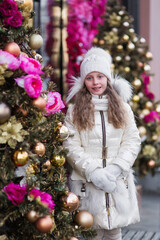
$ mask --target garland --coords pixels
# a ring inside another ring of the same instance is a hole
[[[68,23],[67,28],[68,36],[66,40],[67,42],[69,58],[68,67],[67,79],[66,81],[68,84],[68,88],[69,90],[72,84],[73,84],[73,80],[70,78],[73,76],[79,76],[80,66],[81,61],[83,60],[83,56],[88,49],[92,46],[92,42],[95,36],[98,32],[98,25],[100,24],[102,25],[104,21],[103,17],[105,13],[107,0],[68,0],[68,7],[69,11],[68,16]]]

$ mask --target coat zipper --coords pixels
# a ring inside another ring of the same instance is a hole
[[[102,126],[103,142],[102,151],[103,167],[103,168],[106,167],[106,158],[107,154],[106,139],[106,131],[105,124],[104,115],[103,111],[100,111]],[[110,218],[109,203],[109,194],[107,193],[105,193],[106,202],[106,206],[108,219],[109,228],[110,230]]]

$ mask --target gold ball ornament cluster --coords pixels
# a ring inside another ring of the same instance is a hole
[[[5,44],[4,49],[4,51],[6,51],[10,53],[16,57],[18,57],[20,53],[20,49],[17,43],[13,42],[8,42],[10,43]]]
[[[55,155],[57,156],[53,156],[51,160],[50,160],[52,164],[56,167],[62,167],[60,166],[64,165],[65,161],[65,157],[62,155]]]
[[[79,199],[76,194],[72,193],[73,192],[68,192],[67,194],[62,196],[61,199],[62,204],[64,209],[69,212],[73,212],[74,211],[78,208],[79,204]]]
[[[93,224],[93,218],[92,214],[87,211],[83,210],[79,212],[75,215],[74,220],[78,225],[85,229],[89,229]]]
[[[53,221],[51,217],[49,216],[44,216],[46,217],[42,217],[37,220],[35,224],[36,229],[40,232],[42,233],[46,233],[50,231],[53,227]]]
[[[29,156],[27,152],[25,151],[20,149],[20,150],[15,151],[13,157],[14,162],[16,165],[17,166],[23,166],[28,162]]]
[[[4,103],[0,103],[0,124],[2,124],[7,121],[10,117],[11,113],[10,108]]]
[[[29,40],[29,45],[31,48],[32,49],[37,49],[41,48],[41,47],[43,44],[43,39],[41,35],[35,33],[35,34],[32,35]]]
[[[34,148],[35,153],[41,157],[45,154],[46,149],[44,144],[40,142],[36,143],[36,144]]]

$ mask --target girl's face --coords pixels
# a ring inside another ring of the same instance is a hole
[[[98,95],[103,95],[107,87],[107,78],[104,74],[97,72],[92,72],[88,74],[85,79],[84,82],[88,90],[91,94]]]

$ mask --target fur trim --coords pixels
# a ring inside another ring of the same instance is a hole
[[[111,79],[113,80],[111,81],[113,86],[116,91],[122,98],[124,102],[128,102],[132,97],[133,91],[132,85],[125,79],[117,75]]]
[[[76,94],[81,88],[83,86],[83,82],[80,77],[76,78],[77,77],[72,77],[73,82],[73,86],[71,88],[68,93],[68,95],[66,99],[67,104]]]

